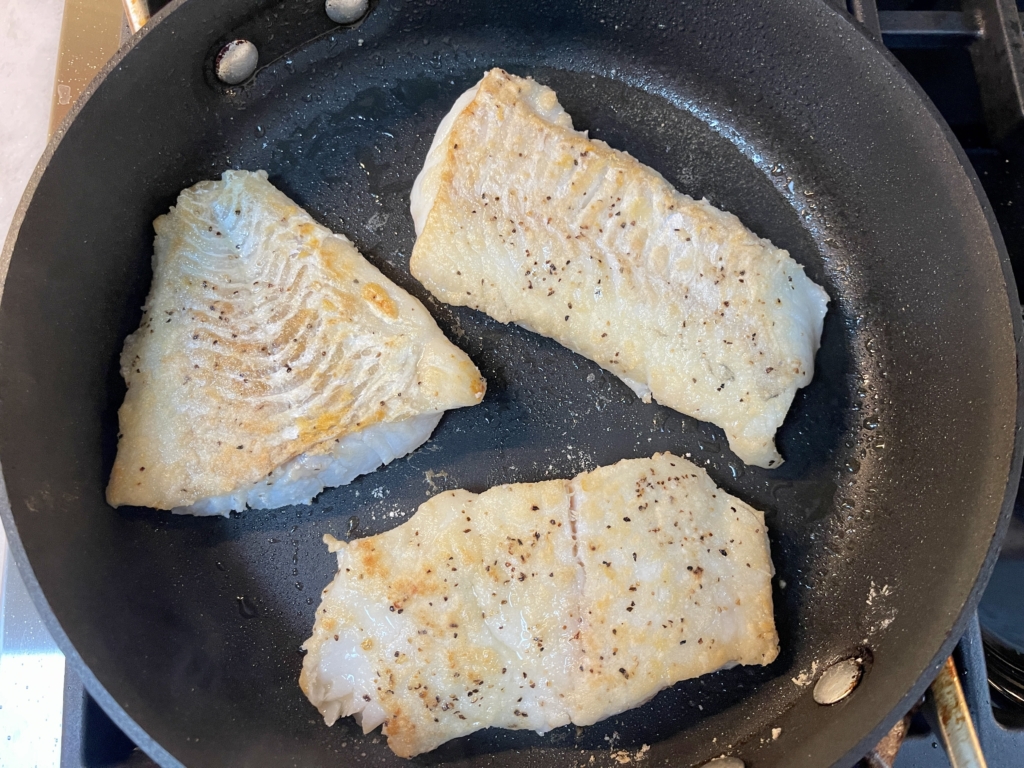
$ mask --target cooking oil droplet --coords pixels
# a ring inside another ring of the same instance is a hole
[[[851,473],[855,473],[859,471],[861,467],[860,463],[856,458],[852,458],[847,461],[845,469]]]
[[[870,418],[865,419],[863,423],[863,427],[869,430],[874,430],[878,428],[879,424],[876,418],[868,417]]]
[[[711,440],[700,440],[698,443],[698,449],[708,453],[721,453],[721,446],[717,441]]]
[[[255,618],[257,615],[257,609],[255,603],[249,598],[245,596],[238,596],[236,599],[238,604],[239,612],[242,617],[248,619]]]
[[[771,489],[771,494],[774,500],[777,502],[781,501],[781,496],[785,495],[785,492],[792,488],[793,486],[792,482],[785,481],[774,483]]]

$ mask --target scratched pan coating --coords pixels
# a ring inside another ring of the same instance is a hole
[[[299,645],[309,634],[319,594],[335,567],[319,538],[370,536],[402,523],[434,491],[567,477],[592,467],[666,450],[689,456],[726,489],[766,512],[777,575],[773,587],[782,654],[770,667],[739,668],[680,683],[644,706],[584,729],[567,726],[547,735],[489,730],[448,744],[414,762],[468,766],[612,765],[639,752],[651,764],[695,765],[726,752],[757,766],[849,764],[919,696],[936,661],[950,650],[989,570],[993,543],[1005,524],[1019,469],[1016,299],[998,232],[960,153],[896,65],[822,2],[712,3],[381,2],[354,29],[331,26],[321,4],[192,0],[165,11],[109,73],[48,152],[9,250],[12,262],[0,311],[0,458],[10,504],[3,514],[16,559],[58,640],[100,701],[143,748],[166,765],[400,765],[377,733],[364,738],[350,720],[328,729],[298,689]],[[433,300],[407,272],[414,234],[407,197],[438,122],[458,95],[494,65],[553,87],[578,127],[653,166],[683,192],[708,199],[791,253],[832,297],[813,383],[798,394],[777,441],[787,463],[774,472],[745,466],[730,453],[721,430],[636,398],[618,379],[548,339]],[[125,393],[116,362],[124,337],[136,327],[150,279],[151,221],[171,205],[180,189],[230,168],[267,169],[271,180],[322,223],[345,234],[390,278],[423,301],[450,338],[468,352],[489,382],[482,405],[446,414],[431,441],[408,458],[317,498],[313,505],[214,519],[180,518],[144,509],[106,507],[102,495],[116,446],[116,411]],[[809,684],[823,666],[853,654],[865,660],[865,679],[849,700],[828,709],[814,705]],[[262,66],[250,83],[227,89],[211,76],[212,52],[236,36],[253,40]]]

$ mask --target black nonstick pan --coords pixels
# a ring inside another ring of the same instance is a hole
[[[584,469],[666,450],[691,457],[728,490],[767,512],[776,574],[774,595],[782,655],[770,667],[737,668],[678,684],[642,707],[587,728],[566,727],[547,734],[489,730],[451,743],[413,762],[467,766],[617,766],[624,756],[652,765],[692,766],[726,753],[752,767],[849,765],[916,701],[959,636],[991,566],[1020,472],[1019,306],[1002,241],[980,187],[940,119],[891,58],[858,32],[851,20],[818,0],[724,1],[379,0],[360,23],[345,28],[328,20],[322,0],[192,0],[168,6],[109,67],[53,141],[33,180],[5,250],[11,261],[0,309],[0,457],[8,502],[2,512],[16,561],[59,643],[99,701],[142,748],[163,764],[197,766],[399,766],[378,733],[364,737],[351,721],[327,728],[299,690],[300,644],[309,634],[319,593],[334,571],[320,536],[366,536],[396,526],[435,490],[570,476]],[[815,378],[798,396],[777,439],[787,463],[772,471],[745,466],[729,452],[721,430],[636,398],[618,379],[547,339],[432,300],[407,271],[414,235],[407,197],[438,122],[458,95],[494,65],[553,86],[578,127],[656,168],[683,192],[708,198],[792,254],[832,296]],[[116,362],[124,337],[137,326],[151,276],[152,220],[172,205],[179,190],[230,168],[267,169],[271,180],[323,223],[347,234],[386,275],[424,301],[447,334],[470,354],[490,383],[483,405],[447,414],[429,444],[387,468],[321,495],[313,505],[214,519],[181,518],[147,509],[107,507],[103,494],[116,446],[116,411],[125,393]],[[253,78],[226,87],[212,73],[217,51],[238,37],[255,43],[261,62]],[[854,657],[864,672],[854,693],[831,707],[815,703],[811,690],[824,669]]]

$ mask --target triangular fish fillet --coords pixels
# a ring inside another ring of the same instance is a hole
[[[579,475],[572,480],[498,486],[478,495],[463,490],[444,492],[430,499],[404,524],[386,533],[347,544],[325,537],[338,558],[338,575],[323,592],[299,684],[330,726],[339,718],[355,714],[366,733],[382,724],[391,749],[401,756],[417,755],[452,739],[490,726],[544,732],[571,722],[584,726],[641,704],[675,682],[737,664],[769,664],[779,653],[771,597],[772,566],[763,514],[717,488],[703,469],[670,454],[626,461]]]
[[[152,285],[139,329],[125,340],[120,368],[129,389],[119,413],[121,435],[106,497],[113,506],[136,505],[196,514],[223,514],[249,506],[266,508],[308,502],[326,486],[340,485],[410,451],[428,439],[443,411],[480,402],[486,384],[468,357],[447,340],[423,306],[364,259],[348,239],[329,231],[268,182],[266,172],[226,171],[220,181],[205,181],[183,191],[169,213],[157,218]]]
[[[637,395],[723,427],[733,451],[746,463],[771,468],[782,463],[773,441],[797,390],[810,382],[829,297],[787,253],[751,232],[733,215],[677,192],[662,176],[629,155],[577,131],[550,88],[495,68],[459,99],[440,126],[412,194],[411,208],[418,236],[411,258],[411,272],[440,300],[481,310],[502,322],[514,322],[556,340],[619,376]]]

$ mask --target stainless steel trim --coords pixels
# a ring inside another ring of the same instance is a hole
[[[139,31],[150,20],[150,14],[147,0],[122,0],[123,4],[124,12],[127,22],[133,34]]]
[[[58,56],[49,130],[51,135],[61,123],[78,97],[97,73],[117,51],[120,46],[124,12],[121,0],[66,0]]]

